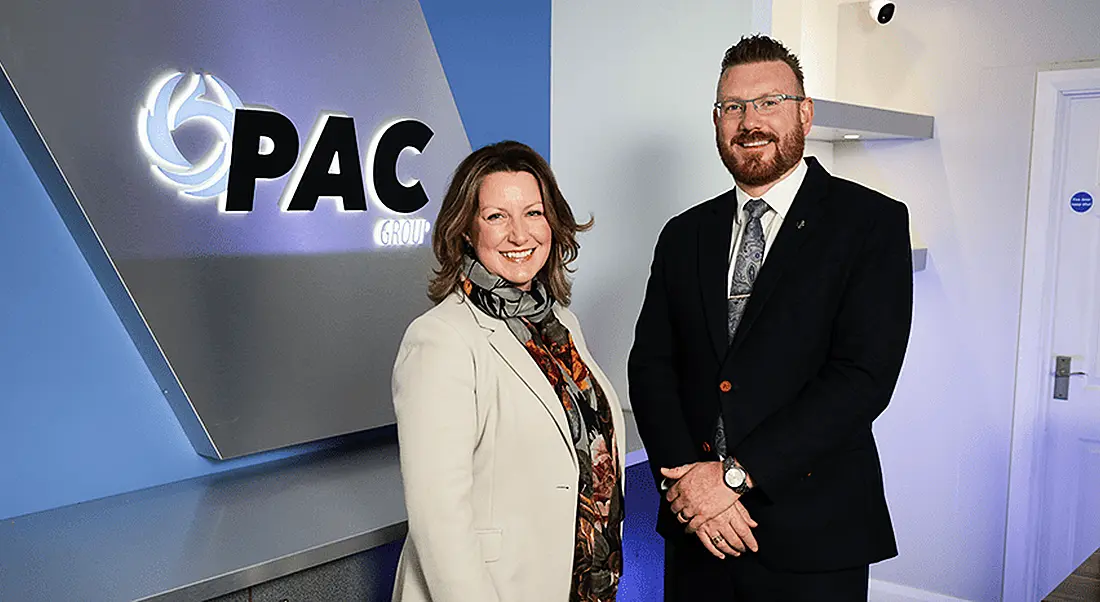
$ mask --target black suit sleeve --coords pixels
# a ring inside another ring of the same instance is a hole
[[[628,359],[628,375],[630,399],[639,431],[657,483],[661,478],[658,468],[684,465],[698,460],[682,408],[674,359],[675,346],[669,301],[669,283],[666,271],[669,232],[673,225],[671,221],[663,230],[658,240],[642,307],[636,326],[634,342]]]
[[[868,429],[873,421],[887,406],[899,375],[908,341],[912,316],[913,281],[907,210],[901,203],[891,202],[872,226],[851,272],[832,326],[831,344],[826,362],[795,400],[765,420],[744,439],[734,454],[764,493],[773,499],[813,469],[815,462],[833,452],[841,451],[858,429]]]

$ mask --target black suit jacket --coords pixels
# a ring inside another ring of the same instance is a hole
[[[729,448],[757,485],[741,499],[758,524],[759,562],[779,571],[825,571],[869,564],[898,554],[884,494],[880,464],[871,426],[890,401],[907,347],[912,311],[912,264],[907,209],[900,203],[857,184],[830,175],[812,158],[807,159],[808,171],[760,271],[734,341],[727,345],[727,267],[736,201],[732,190],[668,221],[659,238],[628,364],[630,400],[656,481],[661,468],[714,459],[713,433],[721,408]],[[662,500],[657,529],[667,538],[685,538],[683,529]]]

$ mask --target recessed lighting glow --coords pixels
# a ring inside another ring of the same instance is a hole
[[[846,140],[856,140],[860,138],[860,134],[846,134],[842,137]]]

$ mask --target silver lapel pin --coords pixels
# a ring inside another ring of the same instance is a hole
[[[797,225],[797,229],[802,229],[805,225],[805,220],[800,220]]]

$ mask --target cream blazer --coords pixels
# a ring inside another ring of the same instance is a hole
[[[393,600],[400,602],[567,602],[571,580],[577,499],[578,465],[564,409],[546,377],[503,321],[487,316],[457,292],[415,320],[407,329],[396,359],[392,384],[409,529],[397,570]],[[610,383],[587,350],[577,318],[567,308],[555,306],[556,317],[569,329],[580,355],[604,391],[612,410],[620,463],[625,466],[625,430],[620,403]]]

